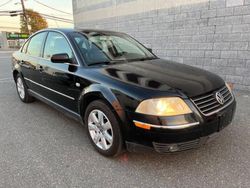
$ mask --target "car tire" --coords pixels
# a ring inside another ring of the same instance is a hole
[[[84,120],[87,129],[87,133],[90,140],[95,149],[101,154],[108,157],[113,157],[117,156],[122,152],[123,144],[122,134],[121,133],[119,121],[118,121],[116,116],[109,105],[107,105],[104,101],[100,100],[96,100],[96,101],[91,102],[88,106],[85,113]]]
[[[22,102],[27,103],[29,103],[34,102],[35,98],[31,96],[30,95],[28,92],[28,90],[23,78],[22,77],[20,74],[17,74],[15,81],[16,83],[16,87],[18,95]]]

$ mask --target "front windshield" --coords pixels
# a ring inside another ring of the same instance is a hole
[[[90,65],[105,63],[114,63],[128,61],[136,61],[141,60],[152,59],[156,58],[151,52],[139,43],[126,34],[116,33],[105,33],[105,34],[98,32],[91,32],[87,34],[83,34],[78,32],[72,34],[73,38],[77,45],[87,64]]]

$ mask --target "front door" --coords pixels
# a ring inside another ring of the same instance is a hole
[[[46,41],[44,48],[43,59],[40,63],[40,65],[43,69],[42,78],[42,83],[44,87],[45,85],[42,95],[47,98],[56,103],[74,112],[78,112],[78,99],[80,95],[82,89],[80,85],[78,85],[78,77],[75,75],[79,67],[75,63],[73,52],[68,42],[64,36],[60,33],[56,32],[49,32]],[[51,60],[52,55],[61,53],[67,53],[72,60],[72,65],[61,63],[52,63]]]

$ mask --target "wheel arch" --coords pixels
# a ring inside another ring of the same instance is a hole
[[[92,102],[96,100],[102,100],[114,111],[117,116],[119,121],[121,121],[121,123],[124,123],[125,121],[125,112],[122,106],[117,98],[113,92],[108,88],[104,87],[99,84],[93,84],[88,87],[84,89],[79,99],[78,109],[83,120],[84,122],[84,116],[87,106]]]
[[[16,70],[13,70],[13,77],[16,82],[16,78],[18,74],[20,74],[18,70],[14,69]]]

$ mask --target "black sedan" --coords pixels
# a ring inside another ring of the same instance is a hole
[[[51,29],[46,29],[33,34],[26,42],[21,49],[13,54],[13,61],[12,68],[18,94],[21,100],[26,103],[33,102],[35,98],[41,100],[68,115],[78,120],[86,126],[89,138],[97,151],[106,156],[116,156],[125,148],[131,151],[141,149],[151,149],[162,153],[180,151],[198,147],[204,144],[225,127],[232,122],[236,106],[235,99],[230,87],[218,76],[207,71],[186,65],[163,60],[154,55],[151,50],[145,47],[127,34],[109,31],[93,30]]]

